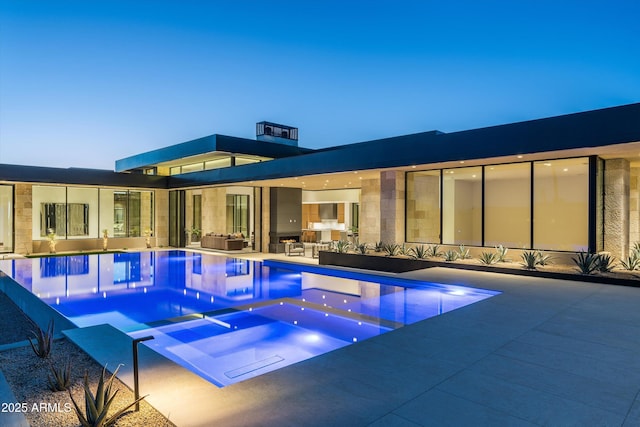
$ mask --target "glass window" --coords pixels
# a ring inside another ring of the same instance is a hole
[[[226,197],[227,210],[226,214],[227,222],[227,229],[231,233],[242,233],[245,237],[248,236],[249,224],[249,196],[247,195],[228,194]]]
[[[58,238],[66,238],[66,188],[58,186],[40,186],[34,185],[32,188],[32,198],[34,213],[32,217],[32,233],[34,237],[37,236],[44,238],[50,233],[55,233]]]
[[[588,250],[589,187],[589,171],[588,158],[570,159],[534,162],[534,237],[533,246],[538,249],[569,251]]]
[[[0,185],[0,252],[12,252],[13,250],[13,186],[7,185]]]
[[[205,162],[205,170],[215,169],[220,168],[227,167],[231,166],[231,157],[223,157],[225,158],[221,158]]]
[[[200,230],[202,229],[202,198],[201,194],[194,194],[193,197],[193,228]]]
[[[406,188],[407,196],[406,238],[408,242],[440,243],[440,221],[441,216],[440,203],[440,170],[428,171],[412,172],[407,174],[407,184]]]
[[[513,248],[530,248],[531,242],[531,225],[530,221],[531,211],[531,163],[524,163],[488,166],[485,167],[485,191],[484,206],[485,246],[495,246],[500,245]]]
[[[95,237],[99,235],[98,212],[98,206],[99,193],[97,188],[67,187],[67,200],[68,238]]]
[[[192,172],[201,171],[205,168],[203,163],[193,163],[195,164],[184,165],[183,164],[181,173],[188,173]]]
[[[443,220],[442,243],[447,244],[460,244],[480,246],[482,242],[482,167],[470,167],[468,168],[444,169],[443,175],[442,216]]]

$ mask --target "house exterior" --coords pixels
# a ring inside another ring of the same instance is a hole
[[[117,160],[114,172],[72,168],[68,169],[0,165],[0,253],[47,252],[48,237],[55,232],[58,251],[100,249],[104,230],[108,231],[110,249],[143,247],[149,234],[155,246],[183,247],[198,234],[235,234],[260,252],[284,252],[284,241],[322,242],[358,238],[360,242],[457,245],[482,248],[499,245],[519,249],[536,249],[568,253],[606,251],[619,258],[627,256],[630,247],[640,239],[640,103],[585,112],[451,133],[432,131],[315,150],[298,147],[298,129],[266,121],[256,124],[256,140],[214,135]]]

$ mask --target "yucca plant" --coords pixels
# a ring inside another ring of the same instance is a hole
[[[614,261],[616,259],[608,254],[597,254],[595,262],[596,266],[596,270],[600,272],[611,272],[615,266]]]
[[[479,258],[480,262],[486,265],[491,265],[496,263],[498,259],[497,253],[493,252],[482,252]]]
[[[625,270],[632,271],[636,270],[640,268],[640,258],[637,254],[633,253],[631,253],[626,259],[622,259],[620,260],[620,264]]]
[[[419,245],[414,247],[409,250],[409,255],[414,258],[417,259],[422,259],[427,258],[427,250],[425,246],[423,245]]]
[[[336,252],[339,253],[347,253],[351,247],[351,243],[349,241],[343,240],[339,240],[341,241],[337,241],[334,247]]]
[[[61,366],[54,366],[54,363],[50,364],[50,370],[52,375],[48,376],[49,389],[54,392],[67,390],[69,388],[71,381],[71,363],[69,359]]]
[[[383,248],[383,250],[386,254],[388,256],[394,256],[398,255],[400,250],[400,246],[399,245],[394,243],[389,243],[391,244],[385,244]]]
[[[88,376],[85,372],[84,383],[85,411],[83,411],[73,397],[69,389],[69,395],[72,401],[77,416],[80,422],[83,427],[106,427],[114,425],[118,418],[137,403],[147,396],[141,397],[109,417],[108,411],[116,396],[119,390],[112,391],[113,383],[121,364],[109,379],[105,381],[106,365],[103,370],[99,379],[95,395],[92,392],[89,385]]]
[[[460,245],[459,247],[458,254],[458,258],[463,260],[472,258],[471,257],[468,247],[467,249],[464,245]]]
[[[524,268],[531,270],[535,270],[537,265],[539,264],[539,260],[538,253],[537,251],[524,251],[521,256],[522,260],[523,260],[522,264]]]
[[[443,255],[445,261],[449,261],[450,262],[455,261],[457,260],[459,256],[458,252],[457,252],[453,250],[447,250]]]
[[[435,258],[440,257],[443,255],[441,251],[439,249],[439,245],[429,245],[427,249],[427,257],[430,257]]]
[[[32,337],[28,337],[29,342],[35,354],[39,357],[44,359],[49,357],[51,351],[54,334],[54,321],[51,319],[46,330],[42,330],[35,322],[31,322],[33,327],[32,334],[35,338],[35,345]]]
[[[578,268],[579,272],[586,275],[592,274],[597,268],[597,262],[596,264],[597,255],[592,253],[583,252],[579,252],[577,258],[572,258],[573,262],[575,263]]]
[[[496,251],[496,262],[506,262],[507,260],[506,256],[508,251],[508,248],[507,248],[502,245],[499,245],[495,247]]]

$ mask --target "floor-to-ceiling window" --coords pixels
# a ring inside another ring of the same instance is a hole
[[[501,245],[514,248],[572,251],[589,250],[589,173],[589,158],[579,158],[554,160],[427,171],[408,172],[406,179],[406,238],[407,242],[481,246],[494,246]]]
[[[241,233],[245,236],[249,236],[249,195],[235,194],[226,194],[226,205],[227,209],[226,213],[227,223],[227,230],[231,233]]]
[[[440,201],[441,197],[440,192],[440,170],[433,171],[422,171],[408,174],[406,183],[407,205],[406,211],[407,213],[406,224],[407,232],[407,241],[414,242],[440,243],[440,230],[441,214]]]
[[[13,221],[14,220],[13,209],[14,204],[13,197],[13,186],[9,185],[0,185],[0,252],[13,252],[13,230],[14,226]]]
[[[531,248],[531,163],[522,163],[486,166],[485,171],[484,218],[484,246],[502,246],[514,248]]]
[[[535,248],[540,249],[568,251],[588,250],[589,192],[589,171],[588,158],[571,159],[555,160],[534,162],[534,192],[533,197],[534,227],[533,244]]]
[[[482,167],[469,167],[467,168],[445,169],[443,173],[442,216],[442,240],[443,244],[467,245],[482,246]]]

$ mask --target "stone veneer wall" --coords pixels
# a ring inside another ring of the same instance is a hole
[[[440,179],[439,175],[422,175],[414,173],[408,175],[409,179],[406,184],[407,190],[406,214],[407,216],[407,233],[406,240],[410,242],[440,242]]]
[[[227,232],[226,215],[226,188],[206,188],[202,190],[202,230],[203,234],[212,233],[222,234]]]
[[[363,243],[373,244],[381,240],[380,226],[381,196],[380,179],[363,179],[361,182],[361,201],[359,231],[359,241]]]
[[[631,246],[636,242],[640,242],[640,168],[636,167],[630,167],[630,185],[629,208],[629,242]]]
[[[15,220],[14,229],[15,235],[14,252],[21,254],[32,253],[32,184],[15,184]]]
[[[395,243],[402,244],[405,240],[404,236],[405,232],[405,211],[404,207],[405,203],[405,173],[400,171],[384,171],[380,173],[380,236],[380,240],[386,243]]]
[[[604,184],[605,188],[604,205],[604,250],[619,259],[626,257],[628,252],[630,232],[630,165],[628,161],[624,159],[612,159],[605,161],[605,171]]]
[[[169,222],[169,190],[155,190],[155,221],[153,235],[156,239],[156,246],[168,246]]]

